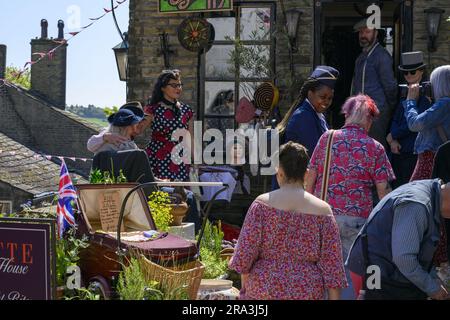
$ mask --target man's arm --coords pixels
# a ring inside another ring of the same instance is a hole
[[[419,263],[418,257],[425,232],[428,227],[427,213],[425,207],[420,204],[411,202],[400,206],[395,209],[392,230],[392,251],[393,261],[403,275],[425,293],[432,296],[439,292],[441,288],[440,280],[431,276]]]
[[[387,52],[383,52],[380,57],[378,68],[378,75],[386,97],[386,101],[390,108],[394,108],[397,102],[397,82],[394,76],[393,69],[393,64],[392,57]]]
[[[128,140],[128,139],[122,136],[108,132],[104,131],[99,132],[99,134],[91,136],[87,142],[87,149],[91,152],[95,153],[104,143],[110,143],[115,145],[119,145],[124,142]]]

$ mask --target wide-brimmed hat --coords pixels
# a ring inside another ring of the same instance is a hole
[[[333,89],[339,76],[339,71],[334,68],[329,66],[325,66],[321,65],[322,66],[317,66],[311,74],[309,78],[313,78],[317,80],[322,84],[327,86]]]
[[[123,127],[135,124],[140,122],[143,118],[138,116],[128,109],[119,109],[119,111],[118,112],[113,114],[108,117],[108,122],[112,125],[120,127]]]
[[[401,58],[402,64],[397,68],[402,71],[411,71],[420,69],[426,66],[424,62],[423,52],[419,51],[415,51],[417,52],[408,52],[402,53]]]
[[[133,102],[128,102],[121,106],[120,109],[127,109],[132,111],[136,116],[140,117],[144,117],[144,111],[142,106],[140,102],[138,101],[131,101]]]

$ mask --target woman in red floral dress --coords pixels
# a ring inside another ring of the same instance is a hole
[[[146,149],[154,175],[158,178],[163,179],[168,179],[172,181],[187,181],[189,177],[188,164],[182,160],[188,155],[182,153],[187,151],[185,150],[181,151],[180,139],[172,139],[172,135],[179,129],[186,131],[181,131],[182,140],[186,138],[186,133],[189,132],[192,140],[193,134],[193,112],[190,106],[178,101],[182,91],[182,85],[179,70],[164,70],[159,76],[153,90],[150,102],[144,109],[146,113],[150,115],[151,119],[151,140]],[[178,153],[174,148],[180,148]],[[173,160],[172,152],[176,156]]]
[[[304,190],[303,183],[308,163],[308,157],[306,149],[298,143],[289,142],[280,148],[279,160],[280,164],[276,177],[281,188],[259,196],[252,204],[246,216],[235,251],[229,266],[241,274],[242,284],[240,299],[287,299],[292,300],[303,299],[340,299],[340,288],[348,286],[344,270],[338,227],[329,205]]]

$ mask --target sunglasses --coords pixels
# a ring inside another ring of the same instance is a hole
[[[173,88],[174,89],[181,89],[183,85],[182,83],[168,83],[167,86],[169,86]]]
[[[415,75],[417,71],[423,71],[420,69],[416,70],[406,71],[403,71],[404,76],[405,75],[409,75],[407,74]]]

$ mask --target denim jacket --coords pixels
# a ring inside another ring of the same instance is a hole
[[[436,127],[441,126],[449,140],[450,136],[450,97],[443,97],[438,100],[427,110],[420,114],[419,114],[415,100],[407,100],[403,102],[405,113],[409,129],[414,132],[419,132],[415,142],[414,151],[418,154],[428,151],[436,152],[439,146],[444,143]]]

